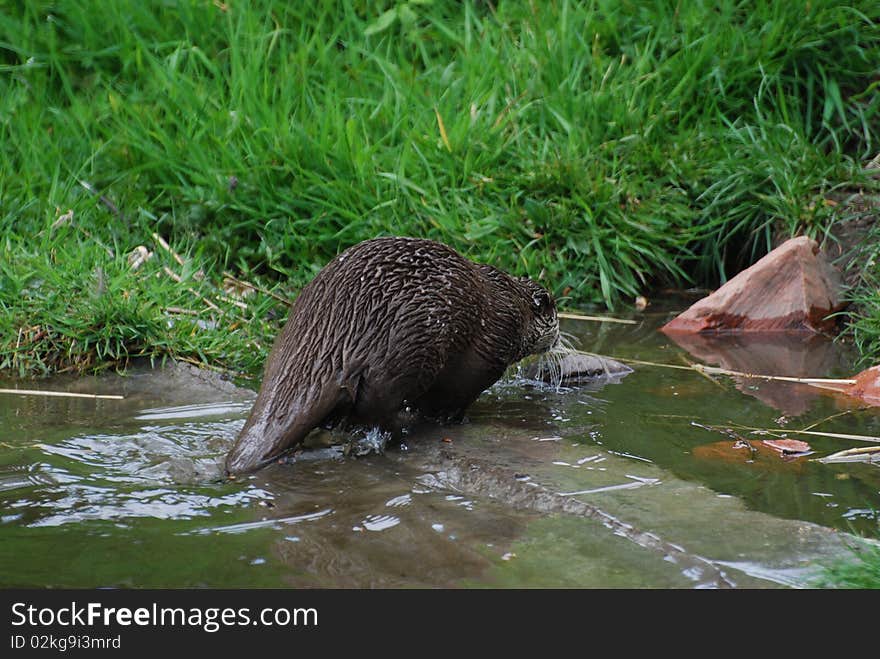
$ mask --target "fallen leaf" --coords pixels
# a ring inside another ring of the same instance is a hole
[[[691,452],[695,458],[720,463],[747,465],[751,468],[775,472],[782,471],[799,471],[805,463],[801,453],[787,454],[778,449],[773,448],[758,440],[747,441],[743,440],[733,441],[728,440],[694,447]]]
[[[800,440],[782,439],[775,439],[771,440],[763,440],[762,443],[785,454],[798,453],[804,453],[812,450],[809,444]]]

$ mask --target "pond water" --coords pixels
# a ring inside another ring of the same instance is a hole
[[[856,533],[876,533],[880,491],[880,471],[875,464],[825,464],[815,459],[861,443],[819,436],[789,435],[812,445],[812,455],[785,459],[743,427],[819,431],[880,436],[880,410],[864,409],[805,385],[705,376],[695,372],[642,366],[617,382],[558,390],[514,377],[496,385],[473,405],[466,423],[455,426],[422,426],[382,455],[353,458],[328,449],[303,452],[292,463],[272,465],[252,476],[231,481],[221,478],[222,461],[248,413],[254,393],[183,365],[157,371],[134,369],[128,375],[54,379],[36,382],[0,381],[0,386],[125,395],[122,401],[0,395],[0,585],[7,587],[769,587],[808,585],[818,565],[845,554]],[[636,315],[636,326],[563,321],[563,330],[574,336],[580,349],[605,355],[672,364],[700,361],[746,372],[841,378],[856,370],[842,347],[822,340],[751,341],[706,340],[681,346],[656,330],[670,313]],[[751,447],[737,448],[737,437],[749,440]]]

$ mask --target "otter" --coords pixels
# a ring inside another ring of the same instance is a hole
[[[301,443],[313,429],[358,426],[401,432],[404,415],[447,422],[461,420],[467,407],[514,363],[531,354],[543,353],[558,343],[559,331],[555,301],[548,291],[527,277],[514,277],[491,266],[473,263],[445,244],[424,239],[385,236],[356,244],[331,260],[299,294],[270,354],[258,396],[247,420],[225,461],[228,475],[257,471]]]

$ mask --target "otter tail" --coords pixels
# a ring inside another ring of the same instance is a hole
[[[247,421],[226,458],[226,470],[229,475],[252,472],[265,466],[302,442],[309,433],[342,406],[350,403],[352,399],[348,389],[329,386],[322,389],[317,399],[313,401],[299,401],[292,404],[274,400],[263,400],[262,391]]]

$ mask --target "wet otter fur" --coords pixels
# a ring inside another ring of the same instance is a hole
[[[257,400],[225,463],[228,474],[246,473],[261,468],[304,440],[314,428],[341,425],[399,430],[403,410],[441,421],[460,420],[466,408],[512,364],[528,355],[544,352],[558,342],[559,330],[554,299],[544,288],[527,278],[515,278],[491,266],[473,263],[442,243],[422,239],[389,237],[369,240],[353,246],[329,262],[300,293],[271,352]]]

